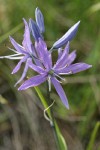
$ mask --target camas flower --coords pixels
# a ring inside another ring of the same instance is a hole
[[[4,58],[16,60],[20,60],[15,68],[13,69],[12,74],[16,73],[20,68],[23,62],[24,64],[25,62],[25,67],[21,77],[15,85],[16,85],[22,81],[25,77],[29,67],[29,64],[30,58],[32,62],[33,60],[35,64],[39,66],[41,66],[40,60],[39,59],[41,59],[40,48],[38,51],[36,48],[39,42],[39,39],[42,39],[43,41],[43,35],[42,35],[45,30],[44,23],[44,19],[42,13],[39,9],[40,8],[36,8],[35,12],[35,16],[36,22],[31,19],[29,21],[29,28],[25,19],[23,19],[25,25],[25,29],[24,38],[22,44],[22,46],[15,41],[12,37],[9,37],[11,42],[15,49],[16,50],[10,49],[11,50],[15,52],[15,54],[6,56],[1,56],[0,58]],[[62,46],[68,42],[68,40],[72,40],[76,33],[79,25],[79,22],[76,24],[71,28],[68,31],[64,36],[54,43],[51,49],[52,52],[54,50],[52,49],[58,48]],[[33,45],[30,38],[30,31],[31,31],[35,41],[35,46],[33,46]],[[38,57],[38,59],[36,58]],[[38,56],[37,55],[38,53]]]
[[[57,62],[53,65],[52,64],[52,59],[51,55],[47,49],[45,42],[44,42],[40,37],[39,42],[37,46],[37,49],[41,51],[41,62],[43,62],[40,68],[40,66],[35,66],[35,69],[33,64],[31,61],[29,64],[32,69],[38,72],[38,75],[32,77],[24,82],[18,89],[19,90],[25,90],[31,87],[37,86],[46,81],[47,79],[49,86],[49,90],[51,90],[51,83],[53,84],[64,105],[68,108],[69,108],[69,106],[67,98],[61,85],[59,79],[62,80],[64,79],[60,76],[63,75],[68,75],[77,73],[90,68],[92,66],[85,63],[78,63],[72,64],[76,57],[76,51],[74,51],[69,54],[69,41],[67,44],[64,50],[60,49],[59,52],[58,58]]]
[[[9,37],[11,42],[15,49],[15,50],[8,48],[11,50],[15,52],[15,54],[6,56],[1,56],[0,58],[5,58],[9,59],[18,60],[18,59],[20,60],[14,69],[13,68],[12,74],[16,73],[20,68],[23,62],[24,64],[25,62],[25,67],[21,77],[15,85],[16,85],[22,81],[25,77],[29,67],[29,61],[34,61],[36,65],[40,65],[40,60],[37,59],[37,52],[36,52],[34,47],[31,41],[30,37],[30,33],[29,29],[28,24],[25,19],[23,19],[25,26],[24,38],[22,44],[22,46],[15,41],[11,36]]]
[[[15,60],[19,59],[20,60],[14,69],[13,68],[12,74],[16,73],[20,68],[23,62],[24,64],[25,62],[25,67],[21,77],[16,84],[20,83],[24,78],[25,77],[29,67],[38,73],[39,74],[33,77],[32,77],[24,82],[18,89],[19,90],[23,90],[27,89],[31,87],[37,86],[46,81],[47,79],[49,87],[49,90],[51,90],[51,83],[53,84],[64,105],[68,108],[69,108],[69,106],[67,98],[61,85],[59,79],[64,80],[65,79],[60,76],[63,75],[67,75],[74,74],[87,69],[91,67],[92,66],[85,63],[77,63],[73,64],[74,59],[75,61],[76,55],[76,51],[74,51],[69,54],[69,41],[71,41],[74,37],[75,36],[80,22],[78,22],[68,30],[68,32],[58,40],[54,43],[50,51],[48,51],[46,44],[43,39],[43,35],[42,35],[45,30],[44,24],[44,20],[43,16],[41,12],[38,8],[36,8],[35,13],[36,22],[31,19],[29,21],[29,26],[25,19],[23,19],[24,21],[25,27],[24,40],[23,38],[22,46],[15,41],[11,36],[10,40],[15,49],[16,50],[10,49],[11,50],[15,52],[15,54],[7,56],[1,56],[0,58],[6,58]],[[55,49],[59,50],[58,51],[58,57],[57,61],[53,66],[52,59],[52,54],[51,52]],[[30,37],[30,30],[35,40],[35,45],[32,44]],[[65,43],[66,45],[63,51],[61,47],[65,45]]]

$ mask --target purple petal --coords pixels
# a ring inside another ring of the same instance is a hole
[[[51,81],[53,84],[57,92],[61,99],[61,100],[63,103],[67,108],[68,110],[69,108],[69,106],[67,98],[63,89],[59,82],[53,77],[52,76]]]
[[[35,48],[41,61],[42,61],[44,66],[46,67],[44,68],[48,68],[47,69],[52,67],[52,64],[51,55],[47,49],[47,47],[45,43],[42,39],[39,38],[39,42],[35,42]]]
[[[67,42],[72,40],[75,36],[77,32],[79,24],[80,24],[80,21],[78,22],[69,29],[60,39],[53,44],[53,48],[55,48],[56,49],[61,47],[67,43]],[[52,49],[52,51],[53,51],[53,50]]]
[[[68,55],[68,56],[65,62],[64,61],[65,66],[67,63],[69,65],[75,60],[76,56],[76,50],[72,52]]]
[[[32,60],[29,60],[28,63],[30,68],[39,73],[40,74],[46,73],[45,72],[45,70],[39,66],[34,65],[32,62]]]
[[[30,37],[30,33],[29,29],[28,24],[25,19],[23,19],[25,26],[24,38],[22,44],[26,51],[31,53],[32,51],[31,47],[32,43]]]
[[[27,52],[25,52],[23,47],[16,42],[10,35],[9,37],[12,44],[19,53],[23,54],[27,54]]]
[[[13,68],[12,74],[16,73],[20,68],[22,63],[26,61],[28,57],[26,56],[22,58],[18,63],[14,69]]]
[[[62,74],[69,74],[67,73],[71,74],[74,74],[88,69],[92,67],[93,66],[85,63],[75,63],[77,64],[73,64],[63,69],[56,70],[57,73]]]
[[[28,80],[27,80],[17,89],[20,90],[25,90],[31,87],[37,86],[44,82],[45,80],[46,82],[46,74],[42,74],[44,75],[38,75],[33,77]]]
[[[39,59],[37,59],[38,57],[37,52],[32,43],[31,47],[33,56],[35,56],[34,59],[34,63],[38,66],[42,66],[42,65]],[[36,58],[35,59],[35,57],[36,57]]]
[[[42,13],[39,8],[36,8],[35,13],[36,22],[39,28],[41,33],[44,33],[45,29],[44,24],[44,18]]]
[[[38,41],[39,38],[42,38],[42,36],[38,27],[36,23],[35,24],[35,20],[34,22],[31,18],[29,21],[29,26],[33,36],[36,41]]]
[[[76,56],[76,51],[74,51],[68,55],[69,56],[63,59],[63,60],[58,67],[58,69],[62,68],[66,68],[64,67],[68,66],[75,60]],[[56,68],[57,70],[57,67]]]
[[[65,63],[64,63],[68,56],[69,50],[69,41],[65,48],[60,58],[59,58],[54,66],[54,68],[59,68],[64,67]]]
[[[28,65],[29,67],[28,61],[27,59],[27,62],[26,62],[24,70],[21,77],[17,82],[15,85],[15,86],[21,82],[25,77],[28,70]]]

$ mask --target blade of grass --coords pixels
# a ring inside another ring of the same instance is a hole
[[[56,131],[58,135],[59,145],[61,150],[67,150],[67,147],[66,142],[63,136],[62,135],[60,130],[55,120],[55,125]]]
[[[0,37],[0,43],[4,42],[9,36],[9,35],[13,35],[15,33],[23,27],[23,24],[21,23],[14,28],[5,34]]]
[[[86,150],[92,150],[93,148],[93,146],[97,133],[100,126],[100,121],[98,122],[97,122],[91,135],[91,137],[88,145]]]

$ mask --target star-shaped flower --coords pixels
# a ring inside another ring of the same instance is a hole
[[[23,62],[24,64],[25,62],[25,67],[21,77],[16,84],[16,85],[22,81],[26,75],[26,74],[28,70],[29,65],[29,61],[31,61],[35,62],[36,65],[40,65],[40,60],[37,59],[37,51],[36,53],[35,48],[32,43],[30,37],[30,33],[28,24],[25,19],[23,19],[25,26],[24,38],[22,42],[22,46],[15,41],[10,35],[9,37],[11,42],[15,49],[15,50],[8,48],[11,50],[15,52],[15,54],[6,56],[1,56],[0,58],[5,58],[9,59],[18,60],[18,59],[20,60],[14,69],[13,68],[12,74],[16,73],[20,68]]]
[[[24,64],[25,62],[25,67],[21,77],[16,84],[16,85],[22,81],[26,75],[29,67],[38,73],[39,74],[27,80],[20,86],[18,90],[24,90],[30,87],[38,86],[39,85],[47,80],[49,86],[49,90],[51,90],[51,83],[53,84],[64,105],[68,108],[69,108],[68,101],[63,89],[60,83],[59,79],[64,80],[61,76],[61,75],[65,75],[74,74],[87,69],[91,67],[92,66],[85,63],[77,63],[73,64],[74,59],[75,61],[76,55],[76,51],[74,51],[69,54],[69,42],[73,39],[77,32],[80,21],[78,22],[74,25],[58,40],[53,44],[52,48],[48,51],[46,44],[43,39],[43,34],[45,30],[44,23],[44,19],[42,13],[39,9],[40,8],[36,8],[35,12],[35,16],[36,22],[31,19],[29,21],[29,26],[25,19],[23,19],[25,26],[24,38],[22,44],[22,46],[15,41],[11,36],[10,40],[15,49],[16,50],[10,49],[11,50],[15,52],[15,54],[7,56],[1,56],[0,58],[6,58],[15,60],[19,59],[20,60],[14,69],[13,68],[12,74],[16,73],[20,68],[23,62]],[[52,53],[50,53],[56,49],[57,51],[58,49],[58,58],[55,64],[53,66],[52,59]],[[36,44],[33,45],[30,38],[30,32],[31,32]],[[66,45],[64,49],[63,51],[61,47],[63,46]]]
[[[35,16],[36,22],[31,19],[29,21],[29,26],[25,19],[23,19],[25,26],[24,38],[22,44],[22,46],[15,41],[12,37],[9,37],[11,42],[15,49],[16,50],[10,49],[11,50],[15,52],[15,54],[6,56],[1,56],[0,58],[4,58],[16,60],[20,60],[14,69],[13,68],[12,74],[16,73],[21,67],[22,63],[25,63],[25,67],[21,77],[15,85],[16,85],[22,81],[25,77],[29,67],[29,62],[32,61],[38,66],[45,65],[46,65],[43,61],[44,61],[41,57],[42,50],[38,49],[37,46],[38,48],[39,39],[43,40],[43,34],[45,30],[44,23],[44,18],[41,11],[40,12],[39,8],[36,8],[35,12]],[[56,49],[64,45],[69,41],[73,39],[77,31],[79,24],[79,22],[78,22],[67,31],[64,36],[62,36],[59,40],[54,43],[51,49],[51,53],[54,49]],[[33,45],[30,38],[30,31],[31,31],[35,41],[35,46],[33,46]],[[41,62],[41,58],[42,59],[42,65]],[[35,65],[34,66],[36,69]]]
[[[68,75],[77,73],[90,68],[91,66],[91,65],[84,63],[78,63],[72,64],[76,57],[76,51],[74,51],[69,54],[69,41],[67,44],[64,49],[65,50],[59,49],[59,53],[57,62],[53,65],[52,64],[52,59],[51,55],[47,49],[45,42],[40,38],[37,47],[36,45],[36,49],[40,50],[41,54],[40,53],[42,59],[40,60],[43,62],[41,66],[35,66],[35,71],[39,72],[37,73],[39,74],[27,80],[20,86],[18,90],[25,90],[31,87],[37,86],[46,81],[47,80],[49,84],[49,90],[51,90],[51,83],[53,84],[64,105],[68,108],[69,108],[69,106],[67,98],[61,85],[59,79],[63,80],[64,79],[60,76],[63,75]],[[32,69],[34,70],[34,66],[32,62],[29,63],[29,64]]]

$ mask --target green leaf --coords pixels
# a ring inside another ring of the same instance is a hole
[[[55,120],[55,126],[58,138],[59,144],[59,146],[60,150],[68,150],[67,147],[66,142],[60,131],[60,130]]]
[[[93,149],[93,145],[97,134],[97,132],[100,126],[100,122],[97,122],[91,135],[91,136],[88,146],[86,150],[92,150]]]

